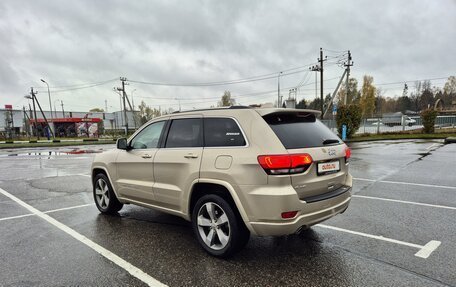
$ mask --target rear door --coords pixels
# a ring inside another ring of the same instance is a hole
[[[304,112],[279,112],[262,116],[266,121],[287,150],[289,154],[308,154],[312,157],[313,161],[310,167],[304,172],[290,175],[292,184],[301,199],[308,201],[316,198],[320,195],[340,189],[346,181],[348,172],[348,164],[345,159],[345,152],[346,146],[335,133],[330,130],[316,118],[315,114]]]
[[[166,138],[163,147],[158,150],[154,159],[154,178],[155,176],[154,192],[156,204],[162,207],[176,210],[180,210],[183,198],[183,194],[189,190],[193,181],[199,178],[200,167],[203,150],[203,125],[201,116],[187,118],[173,118],[170,123]]]

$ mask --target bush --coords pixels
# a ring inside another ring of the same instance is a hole
[[[351,138],[356,132],[359,128],[361,123],[362,117],[362,112],[360,106],[356,104],[351,104],[353,105],[341,106],[338,108],[336,117],[337,127],[339,135],[342,135],[342,125],[346,124],[347,128],[347,138]]]
[[[423,127],[423,132],[426,133],[434,133],[434,128],[435,122],[438,112],[432,109],[428,109],[421,112],[421,117],[424,128]]]

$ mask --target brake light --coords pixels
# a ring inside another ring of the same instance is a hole
[[[350,148],[346,147],[345,152],[345,159],[347,163],[348,161],[351,156],[351,152]]]
[[[272,175],[301,173],[308,169],[308,167],[313,163],[312,157],[308,154],[288,154],[284,155],[264,155],[258,156],[258,162],[267,173]]]
[[[289,219],[293,218],[297,215],[298,211],[289,211],[287,212],[283,212],[281,215],[282,218],[285,219]]]

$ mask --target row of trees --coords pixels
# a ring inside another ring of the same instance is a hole
[[[168,110],[164,110],[153,108],[149,106],[148,106],[143,100],[140,105],[138,107],[139,113],[135,116],[137,116],[137,120],[141,125],[145,123],[151,119],[159,116],[169,114],[173,112],[172,108]],[[231,93],[229,91],[225,91],[223,96],[222,96],[220,101],[216,104],[220,107],[225,106],[231,106],[236,104],[236,100],[231,97]]]
[[[403,92],[401,96],[389,97],[384,96],[385,90],[375,86],[373,77],[368,75],[364,75],[361,89],[358,89],[358,80],[354,78],[349,78],[348,89],[348,93],[346,93],[346,84],[342,85],[337,95],[336,101],[341,105],[344,103],[345,96],[347,96],[347,104],[356,104],[360,106],[363,117],[381,116],[382,114],[396,112],[400,111],[404,113],[414,112],[418,114],[422,111],[434,106],[439,99],[440,104],[438,108],[447,109],[452,109],[453,104],[456,100],[456,76],[450,76],[442,89],[431,85],[430,80],[422,81],[416,81],[412,88],[405,83]],[[297,103],[297,108],[320,109],[320,99],[317,98],[310,102],[303,100]],[[329,93],[325,98],[325,106],[330,103],[331,97]]]

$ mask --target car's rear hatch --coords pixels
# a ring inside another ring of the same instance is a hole
[[[348,170],[346,155],[347,147],[338,136],[317,119],[318,114],[314,111],[284,110],[280,110],[262,115],[265,120],[280,140],[290,155],[310,155],[312,159],[312,163],[306,167],[304,172],[290,172],[291,183],[298,194],[299,198],[308,202],[313,202],[336,196],[346,191],[344,184],[347,178]]]

